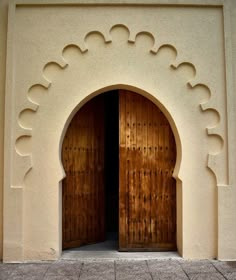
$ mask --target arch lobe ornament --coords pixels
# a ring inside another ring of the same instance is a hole
[[[80,63],[80,59],[86,60],[86,55],[89,54],[94,47],[96,42],[101,48],[108,44],[108,48],[127,47],[134,49],[144,42],[145,48],[148,48],[148,52],[160,65],[160,73],[163,71],[169,71],[170,79],[173,77],[181,81],[186,88],[188,87],[192,93],[190,98],[198,98],[199,114],[204,114],[211,110],[213,118],[217,117],[218,121],[214,125],[206,126],[206,132],[211,138],[215,138],[215,142],[220,142],[222,145],[216,145],[217,149],[206,154],[208,167],[214,173],[218,181],[219,168],[221,168],[220,162],[223,156],[222,151],[224,143],[224,137],[220,128],[221,120],[220,113],[212,97],[213,94],[208,86],[198,81],[197,68],[191,62],[182,61],[175,46],[168,43],[162,45],[158,45],[158,38],[149,32],[145,31],[134,32],[124,25],[119,24],[111,27],[108,33],[104,33],[95,30],[88,33],[84,36],[83,44],[79,45],[75,44],[70,44],[64,47],[61,53],[61,57],[56,61],[50,61],[44,65],[42,72],[42,79],[29,87],[27,94],[27,101],[22,105],[22,109],[19,113],[18,118],[18,124],[20,128],[15,144],[18,161],[22,167],[21,174],[21,178],[18,178],[18,185],[23,185],[25,176],[33,166],[32,160],[33,156],[32,152],[23,153],[26,143],[29,139],[34,137],[34,123],[32,122],[30,126],[24,125],[30,123],[29,118],[37,119],[37,112],[41,105],[47,100],[47,96],[50,94],[50,90],[56,82],[62,71],[66,71],[76,63]],[[102,40],[94,39],[98,37]],[[141,51],[144,49],[141,45]]]

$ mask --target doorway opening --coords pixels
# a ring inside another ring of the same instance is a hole
[[[102,243],[107,246],[120,251],[159,251],[176,250],[176,184],[172,176],[176,158],[176,148],[174,136],[167,119],[157,106],[146,98],[136,93],[124,90],[114,90],[99,95],[87,102],[77,113],[71,121],[64,139],[62,150],[62,159],[66,177],[63,182],[62,198],[63,204],[63,249],[79,247],[92,244]]]
[[[105,130],[105,146],[104,153],[105,159],[104,163],[105,179],[105,222],[106,238],[108,241],[108,246],[118,249],[119,215],[119,101],[118,90],[109,92],[105,93],[104,92],[105,118],[104,122]]]

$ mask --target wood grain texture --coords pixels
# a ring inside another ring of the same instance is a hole
[[[69,126],[63,142],[62,153],[62,160],[66,175],[66,177],[63,181],[62,198],[63,217],[62,221],[63,225],[63,248],[77,247],[83,244],[90,244],[104,240],[104,216],[105,218],[104,209],[105,205],[104,200],[104,100],[103,95],[94,98],[83,106],[74,117]]]
[[[142,96],[132,92],[120,90],[119,97],[119,110],[120,142],[119,155],[120,159],[119,176],[119,250],[171,250],[176,249],[176,183],[172,176],[173,171],[176,159],[176,147],[174,137],[168,121],[162,112],[150,101]]]
[[[120,90],[119,95],[119,246],[120,250],[171,250],[176,249],[176,184],[172,176],[176,158],[176,150],[174,137],[168,121],[160,110],[150,101],[142,96],[132,92]],[[74,117],[67,131],[62,148],[62,159],[66,174],[63,184],[63,248],[77,247],[83,244],[89,244],[102,241],[105,236],[105,218],[110,216],[105,214],[104,161],[104,135],[109,135],[111,130],[104,132],[104,125],[108,130],[105,119],[106,111],[104,104],[109,107],[107,95],[100,95],[84,105]],[[107,211],[114,211],[110,203],[110,207]]]

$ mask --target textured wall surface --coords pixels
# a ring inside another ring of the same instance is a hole
[[[200,7],[166,6],[83,6],[38,6],[30,5],[12,6],[9,18],[7,77],[5,152],[4,233],[4,261],[47,259],[55,259],[61,254],[61,217],[60,182],[64,175],[60,159],[61,145],[67,127],[74,114],[88,100],[99,93],[115,88],[130,89],[147,97],[163,110],[171,125],[177,142],[177,162],[174,175],[177,180],[177,240],[179,253],[186,258],[236,258],[236,227],[234,222],[236,209],[235,160],[232,156],[235,151],[235,130],[234,126],[235,114],[231,108],[235,108],[235,78],[236,45],[235,24],[236,4],[232,1],[219,1],[197,1],[204,5]],[[1,40],[1,49],[0,122],[0,179],[3,169],[3,141],[5,61],[5,40]],[[1,1],[1,36],[6,39],[6,13],[7,1]],[[182,0],[183,4],[192,2]],[[226,4],[223,11],[221,3]],[[218,8],[210,4],[219,4]],[[232,49],[234,64],[232,64]]]
[[[0,1],[0,260],[2,257],[2,243],[3,233],[2,229],[3,217],[3,153],[4,149],[3,145],[4,139],[4,118],[5,90],[5,75],[6,49],[7,27],[7,18],[8,4],[8,0],[4,0]]]
[[[225,35],[228,41],[229,61],[228,65],[229,69],[228,74],[232,74],[232,83],[229,88],[227,93],[231,95],[230,100],[232,106],[229,105],[227,109],[230,117],[229,124],[228,123],[230,135],[229,149],[230,153],[229,152],[230,159],[229,172],[234,176],[230,176],[229,187],[227,188],[223,188],[219,187],[218,194],[218,234],[219,238],[218,243],[218,251],[221,259],[236,259],[236,246],[235,242],[236,228],[235,218],[236,210],[236,156],[235,158],[236,150],[236,125],[235,127],[236,119],[235,109],[236,107],[236,1],[230,1],[230,15],[231,15],[228,19],[230,22],[231,30],[225,30]]]

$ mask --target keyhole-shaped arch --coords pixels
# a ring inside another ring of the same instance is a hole
[[[158,250],[171,250],[176,249],[176,182],[172,176],[176,161],[176,147],[175,138],[168,120],[160,109],[145,96],[133,92],[119,89],[98,95],[89,100],[79,109],[70,122],[66,132],[62,147],[62,161],[67,177],[63,180],[62,199],[63,248],[67,248],[104,241],[107,229],[115,228],[119,229],[119,250],[147,249]],[[114,133],[114,128],[110,127],[105,119],[111,117],[115,119],[114,127],[118,129],[119,141],[112,144],[119,145],[119,153],[112,159],[109,153],[114,157],[114,151],[106,146],[110,138],[110,133]],[[114,176],[119,182],[109,182],[106,178],[113,167],[120,169],[113,172],[119,176]],[[119,226],[110,225],[111,221],[119,221]],[[118,190],[111,190],[111,186],[117,186]],[[107,210],[107,204],[114,209]],[[120,161],[118,165],[114,164],[116,160]],[[106,213],[114,211],[114,215]],[[108,200],[114,200],[111,204]],[[114,101],[117,103],[114,108]],[[114,117],[117,111],[118,115]]]

